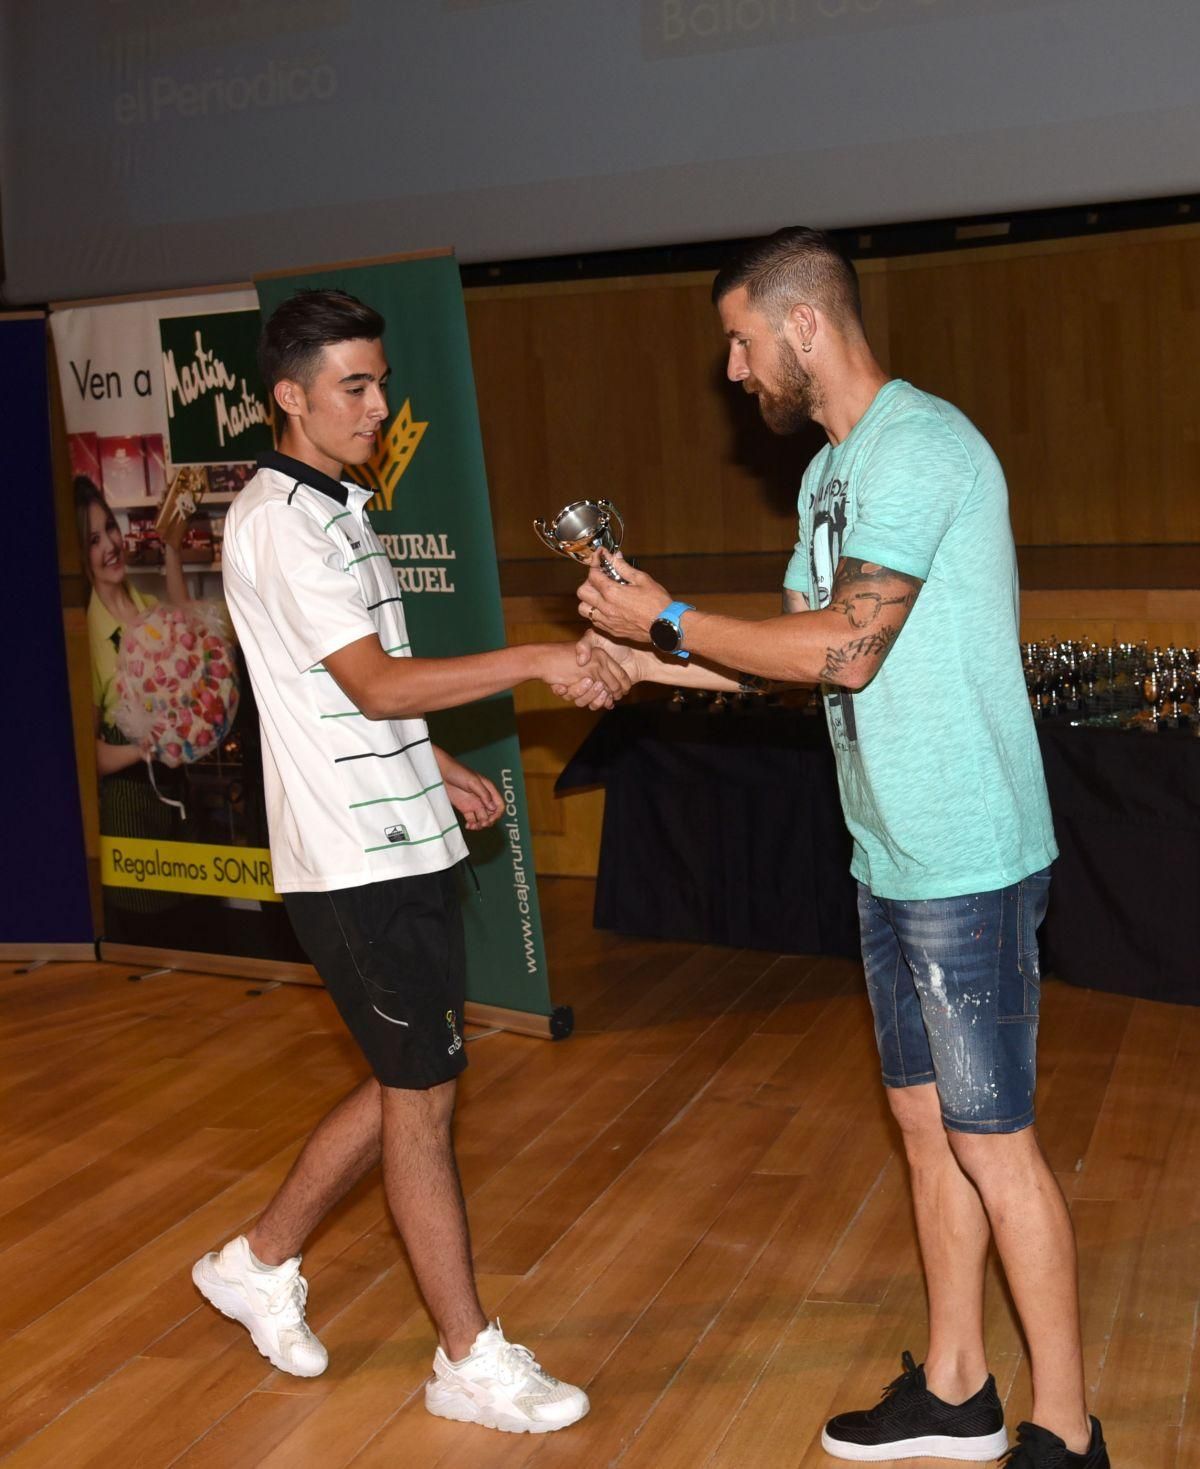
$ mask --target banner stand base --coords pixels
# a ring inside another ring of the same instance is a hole
[[[570,1036],[574,1027],[573,1010],[568,1006],[557,1007],[549,1016],[478,1003],[467,1000],[464,1009],[464,1017],[467,1024],[481,1026],[491,1029],[501,1029],[542,1039],[560,1040]]]
[[[97,956],[103,963],[129,963],[142,966],[147,971],[161,967],[191,973],[209,974],[246,979],[260,979],[320,986],[321,980],[311,965],[184,950],[176,950],[111,942],[102,938],[96,945]]]
[[[226,977],[321,986],[321,980],[312,965],[115,943],[100,939],[92,952],[91,946],[78,946],[85,951],[79,957],[90,959],[98,957],[103,963],[127,963],[190,973],[209,974]],[[549,1016],[468,1001],[463,1009],[466,1024],[509,1031],[544,1039],[561,1040],[570,1035],[574,1027],[573,1010],[568,1006],[556,1007]],[[14,957],[29,958],[31,946],[26,946]],[[0,959],[5,956],[0,945]]]
[[[52,943],[31,942],[27,943],[0,943],[0,963],[28,961],[32,963],[94,961],[97,957],[97,947],[92,943]]]

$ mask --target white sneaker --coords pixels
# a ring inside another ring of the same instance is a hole
[[[478,1424],[508,1432],[546,1433],[561,1429],[581,1419],[589,1410],[589,1401],[582,1389],[558,1381],[543,1370],[527,1348],[506,1341],[498,1320],[480,1332],[467,1358],[453,1363],[439,1346],[434,1357],[434,1375],[426,1384],[425,1402],[429,1412],[445,1418]]]
[[[300,1272],[301,1257],[295,1257],[276,1267],[265,1266],[254,1257],[244,1236],[239,1236],[225,1245],[222,1250],[204,1255],[193,1267],[192,1279],[203,1296],[222,1313],[246,1327],[257,1350],[278,1369],[300,1377],[316,1377],[326,1370],[329,1354],[304,1321],[308,1284]]]

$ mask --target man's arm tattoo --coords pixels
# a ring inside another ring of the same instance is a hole
[[[855,663],[865,659],[883,658],[898,635],[898,630],[889,626],[836,647],[827,647],[825,664],[819,676],[822,682],[840,684]]]
[[[859,629],[870,627],[877,621],[885,608],[898,606],[910,611],[923,584],[920,579],[854,558],[843,558],[838,566],[830,608],[844,615],[852,627]]]

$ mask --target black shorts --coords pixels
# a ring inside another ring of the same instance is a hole
[[[412,1090],[427,1089],[456,1077],[468,1064],[462,1035],[465,992],[465,946],[460,901],[452,869],[328,891],[284,893],[283,902],[296,934],[381,1085]]]

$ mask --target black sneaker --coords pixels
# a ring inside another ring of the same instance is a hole
[[[841,1414],[828,1421],[820,1440],[825,1451],[834,1457],[861,1462],[878,1462],[922,1456],[981,1462],[998,1458],[1008,1447],[1001,1406],[993,1376],[989,1376],[981,1389],[961,1405],[948,1404],[931,1393],[926,1385],[924,1370],[907,1351],[902,1354],[904,1373],[884,1389],[883,1399],[872,1409]],[[1018,1469],[1027,1469],[1018,1459]]]
[[[1091,1437],[1087,1451],[1081,1454],[1068,1451],[1063,1440],[1046,1429],[1028,1422],[1019,1423],[1017,1430],[1017,1442],[1003,1459],[1004,1469],[1110,1469],[1110,1462],[1100,1423],[1095,1417],[1090,1417]]]

